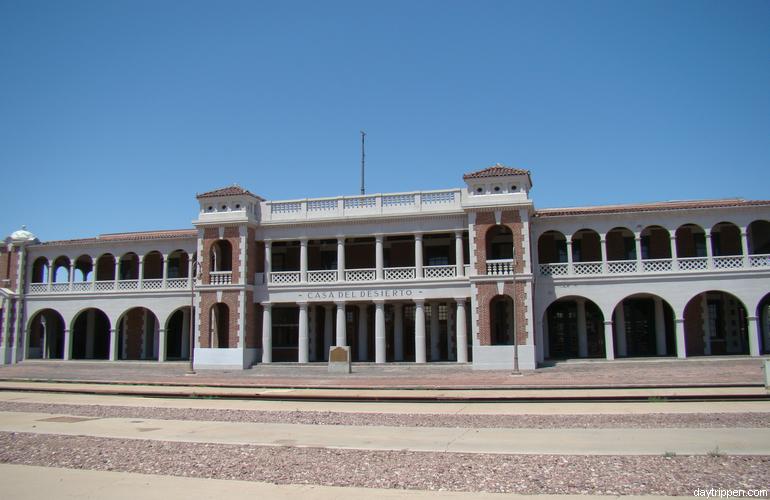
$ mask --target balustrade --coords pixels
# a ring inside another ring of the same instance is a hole
[[[423,266],[424,277],[433,279],[438,278],[452,278],[456,276],[456,265],[440,265],[436,266]]]
[[[376,278],[376,269],[351,269],[345,271],[345,279],[352,282],[359,281],[374,281]]]
[[[323,283],[336,282],[338,278],[338,270],[309,270],[307,273],[307,278],[308,282],[313,283]]]
[[[487,260],[486,265],[486,274],[494,276],[507,275],[513,275],[513,259],[497,259],[495,260]]]
[[[384,280],[411,280],[415,279],[416,275],[416,269],[413,267],[395,267],[391,268],[384,268]]]

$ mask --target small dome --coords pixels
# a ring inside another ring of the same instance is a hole
[[[37,237],[26,229],[26,226],[22,226],[22,228],[12,233],[10,237],[10,243],[22,244],[27,243],[37,242],[38,241]]]

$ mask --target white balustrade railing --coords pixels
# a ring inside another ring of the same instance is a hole
[[[651,259],[596,262],[573,262],[571,271],[568,263],[557,263],[539,264],[540,274],[544,276],[592,276],[606,274],[670,273],[677,272],[733,270],[760,267],[770,267],[770,254],[762,254],[760,255],[749,255],[717,256],[711,257],[711,266],[707,257],[687,257],[675,259]]]
[[[712,260],[714,269],[734,269],[743,267],[743,256],[716,256],[712,258]]]
[[[546,264],[540,264],[540,271],[542,275],[547,276],[558,276],[567,275],[569,270],[567,263],[548,263]]]
[[[142,283],[142,289],[149,290],[159,290],[163,288],[163,279],[145,279]]]
[[[139,280],[119,280],[121,281],[108,280],[92,282],[91,281],[67,283],[52,283],[50,286],[46,283],[33,283],[29,284],[28,293],[32,294],[63,293],[98,293],[118,291],[122,292],[129,291],[149,290],[153,291],[176,290],[180,290],[189,289],[189,283],[188,278],[175,278],[166,280],[165,288],[162,279],[143,279],[141,289],[139,286]]]
[[[166,289],[184,289],[188,288],[188,284],[189,282],[188,278],[170,278],[166,280]]]
[[[415,279],[416,275],[416,267],[394,267],[392,268],[384,268],[384,280],[411,280]]]
[[[38,294],[47,293],[48,291],[48,284],[46,283],[31,283],[29,286],[29,292],[27,293],[34,294]]]
[[[91,291],[92,287],[92,283],[90,282],[73,282],[72,287],[72,291],[77,292],[86,292]]]
[[[635,273],[637,270],[637,260],[621,260],[619,261],[608,261],[607,266],[608,273],[613,274],[618,274]]]
[[[452,278],[456,276],[456,265],[439,265],[435,266],[423,266],[423,274],[426,279],[447,278]]]
[[[688,258],[678,258],[677,261],[679,270],[684,271],[700,270],[704,270],[708,269],[708,259],[705,257],[692,257]]]
[[[69,283],[53,283],[51,288],[51,292],[56,293],[64,292],[68,292],[70,290]]]
[[[672,259],[645,259],[641,261],[642,263],[642,271],[646,273],[664,272],[668,272],[672,270]]]
[[[139,280],[119,280],[117,283],[118,287],[116,288],[119,290],[137,290],[139,287]]]
[[[232,271],[213,271],[209,273],[209,283],[212,285],[228,285],[232,283]]]
[[[513,275],[513,259],[496,259],[494,260],[486,260],[486,274],[494,276],[507,275]]]
[[[270,284],[283,284],[300,283],[301,275],[299,271],[282,271],[278,272],[270,272]]]
[[[770,267],[770,254],[762,254],[758,255],[749,255],[749,265],[752,267]]]
[[[603,274],[603,262],[574,262],[573,265],[573,273],[576,275],[588,275]]]
[[[95,281],[95,291],[97,292],[110,291],[115,290],[115,281],[111,280],[107,281]]]
[[[338,271],[334,270],[308,270],[307,273],[307,281],[311,283],[323,283],[336,282],[338,278]]]
[[[374,281],[376,278],[376,269],[352,269],[345,271],[345,277],[346,281]]]

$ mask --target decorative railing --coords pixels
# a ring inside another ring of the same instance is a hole
[[[456,276],[456,265],[439,265],[437,266],[424,266],[423,271],[424,277],[429,279],[444,278],[452,278]]]
[[[574,262],[573,265],[573,274],[582,275],[601,274],[603,270],[603,262]],[[566,274],[567,269],[563,269],[565,272],[562,274]]]
[[[46,283],[32,283],[29,287],[29,293],[32,294],[38,294],[47,293],[48,291],[48,284]]]
[[[607,261],[607,269],[608,273],[613,274],[617,274],[632,273],[636,272],[637,268],[637,260],[621,260],[617,261]]]
[[[384,280],[411,280],[415,279],[416,275],[416,267],[394,267],[392,268],[384,268]]]
[[[770,255],[749,255],[749,265],[752,267],[770,267]]]
[[[299,271],[282,271],[278,272],[270,272],[270,279],[271,283],[280,284],[299,283],[301,279],[301,275]]]
[[[641,261],[642,263],[642,271],[646,273],[667,272],[672,270],[672,259],[646,259]]]
[[[163,279],[144,279],[141,285],[141,288],[147,290],[159,290],[163,288]]]
[[[540,264],[540,271],[542,275],[547,276],[556,276],[567,275],[569,270],[567,263],[549,263],[547,264]]]
[[[494,260],[486,260],[486,274],[494,276],[508,275],[512,275],[514,270],[513,267],[513,259],[498,259]]]
[[[209,273],[209,284],[214,285],[228,285],[232,283],[232,271],[213,271]]]
[[[678,266],[681,271],[702,270],[708,269],[708,259],[705,257],[694,257],[692,258],[683,258],[677,259]]]
[[[743,256],[715,256],[712,261],[714,269],[734,269],[743,267]]]
[[[121,280],[117,282],[118,287],[116,288],[119,290],[135,290],[139,289],[139,280]]]
[[[307,281],[310,283],[323,283],[336,282],[338,279],[338,270],[308,270],[307,273]]]
[[[376,269],[354,269],[350,270],[345,270],[345,280],[350,282],[363,281],[374,281],[376,278]]]
[[[736,270],[761,267],[770,267],[770,254],[742,256],[744,255],[703,257],[691,257],[672,259],[651,259],[598,262],[573,262],[571,271],[568,263],[558,263],[540,264],[540,273],[544,276],[589,276],[607,274],[629,274],[668,273],[702,271],[714,272]]]
[[[189,282],[188,278],[171,278],[166,280],[166,289],[184,289],[188,288]]]
[[[172,279],[167,279],[164,287],[164,280],[158,279],[130,280],[125,280],[113,281],[115,280],[78,282],[68,283],[33,283],[29,284],[28,293],[32,295],[55,293],[94,293],[115,292],[154,291],[182,290],[189,289],[189,282],[188,278],[174,278]]]

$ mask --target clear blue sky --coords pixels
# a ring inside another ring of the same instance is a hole
[[[536,207],[719,197],[770,198],[770,1],[446,1],[288,1],[0,0],[0,227],[3,237],[24,223],[43,240],[90,236],[105,232],[189,227],[197,209],[194,194],[235,182],[270,199],[356,194],[358,190],[359,129],[367,130],[367,192],[387,192],[462,186],[462,174],[497,162],[532,170]]]

